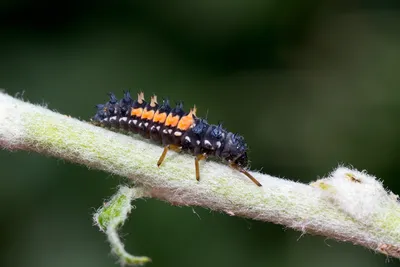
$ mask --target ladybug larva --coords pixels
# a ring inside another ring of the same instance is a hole
[[[156,94],[151,97],[150,102],[145,102],[144,93],[140,92],[136,100],[132,99],[129,91],[125,91],[122,99],[118,100],[113,93],[109,93],[110,98],[107,103],[96,105],[97,111],[91,121],[96,125],[100,125],[109,128],[122,129],[139,134],[145,138],[150,139],[164,147],[164,149],[157,163],[157,167],[161,165],[169,150],[187,152],[195,156],[195,175],[197,180],[200,181],[199,161],[207,159],[209,156],[218,158],[228,162],[229,166],[239,171],[244,174],[258,186],[262,186],[245,168],[248,166],[247,147],[243,137],[228,131],[223,128],[221,124],[216,125],[210,124],[205,120],[196,116],[196,107],[194,107],[188,112],[184,111],[182,102],[178,102],[174,108],[171,107],[168,99],[164,99],[161,104],[158,103]]]

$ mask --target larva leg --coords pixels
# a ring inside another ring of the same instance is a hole
[[[165,158],[168,151],[171,150],[175,151],[176,152],[180,152],[182,148],[180,146],[174,145],[167,145],[166,147],[165,145],[163,152],[160,157],[157,163],[158,168],[161,165]]]
[[[232,162],[229,162],[229,166],[233,168],[234,169],[235,169],[244,174],[258,186],[260,187],[262,186],[260,182],[256,179],[249,173],[244,169],[236,164]]]
[[[199,181],[200,179],[199,162],[199,161],[203,160],[207,158],[207,156],[204,152],[203,154],[200,154],[195,157],[195,164],[196,180]]]

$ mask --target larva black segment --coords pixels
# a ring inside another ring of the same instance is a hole
[[[140,92],[137,99],[133,104],[131,108],[130,115],[128,122],[129,130],[135,133],[139,133],[139,125],[143,111],[147,103],[144,99],[144,93]]]
[[[188,131],[183,135],[182,140],[182,149],[189,152],[190,153],[196,155],[198,155],[202,153],[202,148],[201,144],[207,130],[210,126],[205,119],[196,119],[195,121],[195,125]]]
[[[158,143],[162,143],[161,131],[163,130],[165,121],[166,121],[167,117],[171,111],[171,108],[168,99],[164,99],[163,102],[156,112],[154,116],[152,125],[150,127],[150,139]]]
[[[101,125],[103,120],[107,117],[106,110],[107,110],[104,104],[99,104],[95,106],[97,110],[96,114],[95,115],[91,120],[93,124],[97,125]]]
[[[150,129],[153,123],[152,124],[153,120],[155,114],[158,109],[157,97],[158,96],[154,95],[151,98],[151,102],[146,105],[143,111],[142,115],[138,124],[139,133],[144,137],[148,139],[150,138]]]
[[[115,126],[115,125],[117,122],[117,105],[118,101],[114,94],[112,92],[108,93],[110,99],[105,105],[106,112],[107,116],[103,121],[104,121],[104,125],[107,127]]]
[[[128,130],[128,126],[130,114],[131,109],[133,105],[133,99],[132,99],[129,91],[124,91],[124,96],[119,102],[118,109],[117,114],[118,112],[118,121],[120,128],[125,129],[123,130]]]
[[[183,103],[181,102],[177,102],[176,107],[171,110],[167,117],[165,123],[164,121],[164,126],[161,132],[161,136],[162,144],[165,146],[171,144],[178,146],[181,146],[181,138],[180,136],[178,137],[174,135],[175,132],[177,128],[178,124],[182,117],[185,113],[183,109]]]
[[[169,150],[178,152],[182,151],[194,155],[195,167],[195,176],[198,181],[200,178],[199,161],[205,160],[209,157],[213,157],[228,162],[229,166],[244,174],[257,185],[262,186],[246,169],[248,162],[247,151],[248,149],[243,137],[237,134],[230,132],[223,128],[221,124],[215,125],[209,124],[207,121],[196,116],[196,107],[192,108],[188,113],[184,111],[182,102],[178,102],[172,110],[168,99],[164,99],[160,106],[157,102],[157,96],[153,95],[149,103],[146,103],[143,92],[140,92],[136,100],[132,99],[129,91],[125,91],[122,99],[118,101],[113,93],[109,93],[110,100],[104,104],[96,105],[97,112],[91,119],[93,124],[114,129],[123,129],[134,133],[138,133],[145,138],[150,139],[164,147],[163,152],[157,162],[159,167],[166,157]]]

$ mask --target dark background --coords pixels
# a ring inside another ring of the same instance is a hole
[[[121,1],[117,4],[74,1],[4,1],[0,1],[0,86],[10,94],[25,91],[25,98],[35,103],[46,103],[50,109],[86,120],[94,114],[94,105],[106,101],[106,92],[115,91],[120,97],[123,89],[139,90],[185,101],[186,106],[197,104],[200,116],[208,116],[210,122],[223,121],[226,128],[244,135],[251,149],[252,167],[266,173],[307,183],[327,174],[341,162],[367,171],[383,179],[385,186],[400,194],[399,169],[400,61],[400,17],[398,1],[278,1],[165,1],[155,2]],[[33,153],[0,151],[1,172],[0,187],[0,266],[87,267],[115,266],[105,236],[92,226],[92,214],[105,198],[112,195],[122,178]],[[365,249],[315,236],[306,236],[281,226],[237,218],[199,208],[178,208],[156,200],[136,201],[136,209],[122,231],[128,250],[137,255],[148,255],[154,260],[150,266],[393,266],[400,266],[399,262]]]

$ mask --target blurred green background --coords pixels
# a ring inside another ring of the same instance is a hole
[[[24,91],[24,97],[34,103],[46,103],[49,108],[86,120],[94,114],[94,105],[106,101],[106,92],[115,91],[120,97],[123,89],[139,90],[185,101],[186,106],[198,105],[200,117],[208,114],[209,121],[215,123],[222,119],[226,128],[244,135],[251,149],[252,168],[266,173],[307,183],[327,174],[340,163],[349,164],[359,169],[365,169],[383,180],[385,185],[396,193],[400,193],[399,117],[400,113],[400,1],[314,1],[277,1],[162,1],[158,2],[118,1],[114,3],[70,1],[46,1],[2,0],[0,4],[0,87],[12,94]],[[0,187],[0,266],[87,267],[116,266],[105,237],[92,224],[92,212],[113,194],[122,178],[33,153],[0,151],[1,172]],[[154,260],[150,266],[365,266],[400,266],[400,262],[361,248],[315,236],[306,236],[281,226],[237,218],[199,208],[178,208],[156,200],[136,201],[136,209],[122,231],[128,250],[138,255],[148,255]]]

